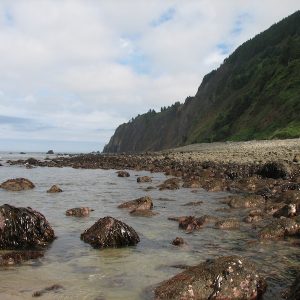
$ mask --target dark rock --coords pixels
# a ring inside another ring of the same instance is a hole
[[[149,210],[153,208],[153,203],[151,198],[147,196],[126,202],[118,206],[118,208],[124,208],[134,210],[136,211]]]
[[[66,216],[67,216],[84,217],[89,216],[90,212],[90,211],[94,211],[88,207],[76,207],[78,208],[73,208],[66,211]]]
[[[52,150],[48,150],[46,154],[54,154],[54,151]]]
[[[54,232],[48,222],[42,214],[30,208],[19,208],[5,204],[0,207],[0,249],[27,249],[45,246],[54,240],[55,238]]]
[[[195,230],[199,230],[202,226],[203,225],[203,221],[199,218],[197,218],[193,216],[187,216],[189,217],[184,217],[180,219],[179,220],[179,228],[184,229],[189,233]]]
[[[296,235],[300,233],[300,223],[298,220],[285,218],[281,218],[281,219],[274,220],[269,224],[262,228],[258,234],[259,238],[262,239],[276,239],[283,238],[286,236],[291,236]]]
[[[130,177],[130,176],[129,172],[125,171],[121,170],[123,171],[118,171],[117,173],[119,178],[120,177]]]
[[[10,179],[4,182],[0,185],[1,188],[11,191],[18,191],[32,189],[36,186],[29,180],[24,178],[17,178],[15,179]]]
[[[25,165],[34,165],[35,166],[39,164],[39,161],[36,159],[34,158],[30,158],[25,161],[26,162]]]
[[[215,227],[221,229],[235,229],[239,228],[240,224],[238,220],[236,219],[231,218],[227,219],[218,221],[215,223]]]
[[[138,184],[139,183],[151,182],[152,181],[151,177],[147,176],[141,176],[143,177],[138,177],[137,180]]]
[[[13,251],[15,252],[10,252],[3,254],[0,255],[0,266],[8,266],[20,264],[24,262],[29,260],[34,259],[40,258],[44,256],[43,252],[39,251]]]
[[[46,293],[50,292],[54,292],[56,293],[60,290],[65,288],[59,284],[55,284],[38,291],[34,292],[32,296],[33,297],[39,297]]]
[[[252,194],[244,196],[236,195],[238,196],[232,196],[228,197],[229,203],[228,201],[228,205],[232,208],[252,208],[260,206],[263,206],[265,203],[265,199],[263,196]]]
[[[53,185],[49,190],[48,188],[47,193],[59,193],[64,191],[59,187],[60,186],[55,185]]]
[[[159,190],[166,190],[164,189],[172,190],[179,189],[180,187],[179,182],[180,184],[180,180],[177,178],[170,178],[166,180],[161,184],[159,186]]]
[[[184,206],[198,206],[202,204],[204,202],[202,201],[195,201],[193,202],[189,202],[185,204],[181,205]]]
[[[192,299],[222,299],[226,300],[233,299],[259,299],[266,289],[266,282],[258,273],[254,265],[244,258],[237,256],[226,256],[204,262],[194,267],[191,267],[170,279],[163,282],[155,289],[155,300],[171,299],[173,300]]]
[[[185,244],[186,244],[186,243],[183,238],[179,237],[176,237],[172,242],[171,244],[177,246],[181,246]]]
[[[95,224],[81,234],[81,239],[85,242],[90,244],[95,248],[108,248],[106,247],[117,248],[127,246],[133,246],[137,244],[140,240],[138,235],[133,228],[122,222],[109,216],[107,216],[98,220]]]
[[[288,166],[286,164],[277,162],[270,162],[265,164],[258,170],[257,174],[263,176],[261,177],[277,179],[280,178],[286,179],[290,177],[290,170]]]

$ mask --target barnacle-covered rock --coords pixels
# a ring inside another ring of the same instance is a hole
[[[226,256],[212,260],[208,260],[196,266],[187,268],[186,270],[170,279],[163,282],[155,289],[155,300],[170,299],[176,300],[187,299],[195,299],[199,300],[210,299],[247,299],[252,300],[257,299],[266,291],[266,282],[258,273],[254,265],[244,258],[237,256]]]
[[[27,249],[45,246],[55,239],[54,231],[44,216],[40,213],[30,208],[16,207],[6,204],[0,206],[0,249]]]

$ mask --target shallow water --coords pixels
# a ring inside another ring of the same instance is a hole
[[[299,247],[293,246],[291,241],[282,241],[258,243],[251,243],[256,239],[249,225],[243,225],[241,230],[227,231],[216,229],[211,226],[188,235],[178,228],[177,222],[166,220],[170,216],[211,214],[217,216],[228,216],[228,213],[215,210],[227,206],[219,202],[228,193],[209,193],[199,189],[193,194],[189,188],[173,191],[143,190],[149,186],[157,187],[167,177],[162,174],[151,174],[147,172],[130,171],[131,176],[127,178],[118,178],[114,170],[86,170],[67,168],[39,168],[27,169],[22,166],[9,166],[5,164],[0,170],[0,183],[10,178],[25,177],[34,182],[36,186],[34,190],[18,192],[8,192],[0,189],[0,205],[6,203],[18,206],[29,206],[43,213],[54,228],[57,238],[46,251],[45,257],[38,260],[0,270],[0,299],[31,299],[34,292],[54,284],[60,284],[65,288],[56,293],[52,292],[43,295],[41,299],[145,299],[151,296],[152,286],[182,271],[171,266],[182,264],[193,265],[213,257],[235,254],[245,256],[256,262],[261,273],[267,277],[269,288],[263,299],[280,299],[281,288],[291,284],[292,269],[299,266]],[[103,216],[112,216],[123,221],[134,228],[139,234],[141,241],[136,247],[117,249],[96,250],[80,240],[80,234]],[[152,196],[154,203],[154,210],[160,214],[148,218],[132,216],[125,210],[121,210],[116,207],[124,201],[135,199],[145,195]],[[87,218],[65,217],[65,210],[78,206],[88,206],[96,210]],[[188,246],[177,248],[169,243],[177,236],[182,236],[187,242]],[[45,191],[54,184],[58,184],[65,192],[56,194],[49,194]],[[148,175],[153,178],[153,182],[140,184],[136,183],[136,176]],[[9,158],[19,159],[23,155],[7,154],[1,153],[2,164]],[[189,201],[204,201],[199,207],[181,206]],[[35,154],[35,158],[44,158],[45,155]]]

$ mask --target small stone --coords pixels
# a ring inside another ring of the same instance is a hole
[[[57,185],[53,185],[50,189],[47,190],[47,193],[59,193],[64,191],[59,187]]]

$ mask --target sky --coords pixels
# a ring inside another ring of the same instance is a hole
[[[285,17],[300,9],[300,0],[180,0],[176,1],[160,0],[81,0],[0,0],[0,151],[45,151],[52,149],[57,152],[82,152],[101,151],[119,125],[152,108],[159,112],[161,106],[167,106],[177,101],[183,102],[189,96],[194,96],[204,75],[218,67],[229,54],[241,44]]]

